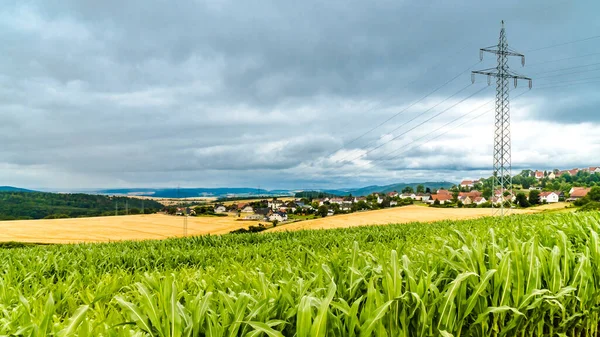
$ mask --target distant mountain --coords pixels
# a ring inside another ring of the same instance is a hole
[[[174,188],[166,189],[138,188],[130,189],[110,189],[97,191],[95,193],[113,195],[140,195],[164,198],[180,198],[203,197],[215,197],[219,198],[231,196],[232,197],[257,197],[280,196],[293,196],[297,190],[270,190],[250,188],[182,188],[178,189]],[[346,195],[351,194],[355,196],[364,196],[376,192],[380,192],[385,193],[393,191],[401,192],[405,187],[409,186],[416,190],[416,187],[421,184],[432,189],[449,188],[456,184],[449,182],[427,182],[423,183],[400,183],[381,186],[375,185],[358,188],[333,189],[315,190],[313,191],[336,195]]]
[[[139,189],[112,189],[97,191],[97,193],[104,194],[135,195],[141,195],[164,198],[180,198],[203,197],[218,197],[235,196],[239,197],[244,196],[272,196],[293,195],[292,191],[284,190],[267,191],[263,189],[249,188],[182,188],[178,189],[174,188],[168,189],[150,189],[143,188]]]
[[[427,188],[434,190],[441,188],[447,189],[457,184],[445,181],[443,182],[435,182],[413,183],[402,183],[386,185],[380,186],[376,185],[359,188],[340,189],[332,190],[323,190],[323,192],[338,195],[346,195],[351,194],[354,196],[365,196],[370,194],[379,192],[384,193],[395,191],[400,192],[407,187],[412,187],[415,191],[418,185],[423,185]]]
[[[34,192],[36,191],[26,189],[9,186],[0,186],[0,192]]]

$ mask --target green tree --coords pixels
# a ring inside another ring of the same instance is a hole
[[[491,188],[485,187],[482,192],[482,196],[487,200],[489,200],[492,196],[492,192]]]
[[[402,193],[414,193],[414,191],[412,187],[408,186],[406,186],[402,191]]]
[[[416,192],[419,193],[425,193],[425,186],[421,184],[419,184],[416,189]]]
[[[319,207],[318,206],[317,215],[320,215],[322,217],[326,217],[328,213],[328,207],[325,205],[323,205]]]
[[[518,193],[516,196],[516,198],[515,203],[519,205],[519,207],[525,208],[530,206],[530,204],[525,194],[523,193]]]
[[[536,205],[540,203],[539,196],[540,195],[540,191],[536,190],[532,190],[529,194],[529,198],[528,200],[530,205]]]
[[[591,189],[588,193],[587,197],[592,201],[600,201],[600,188],[599,186],[595,186],[591,188]]]

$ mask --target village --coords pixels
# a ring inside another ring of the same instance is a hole
[[[394,191],[383,193],[373,193],[367,196],[332,196],[320,198],[292,198],[288,200],[275,198],[241,203],[234,203],[227,205],[220,203],[215,204],[213,210],[214,214],[227,214],[236,216],[241,220],[266,221],[274,223],[282,223],[294,220],[304,219],[308,216],[317,217],[322,217],[361,211],[417,204],[433,207],[494,207],[503,203],[509,204],[518,203],[519,194],[523,194],[528,197],[530,205],[554,203],[565,201],[572,202],[582,199],[589,193],[592,187],[578,186],[571,186],[571,182],[578,176],[600,178],[600,167],[591,167],[582,169],[542,171],[538,170],[526,170],[513,178],[515,182],[515,191],[511,192],[498,190],[492,191],[484,189],[485,179],[473,180],[464,180],[457,185],[449,189],[441,188],[433,191],[420,185],[415,192],[410,186],[400,192]],[[546,182],[557,180],[569,182],[569,190],[561,190],[565,185],[557,185],[558,189],[552,190],[552,184]]]

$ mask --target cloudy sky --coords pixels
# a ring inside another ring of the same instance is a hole
[[[147,1],[21,0],[3,2],[0,12],[0,185],[47,189],[69,189],[126,187],[209,187],[316,188],[471,178],[491,175],[495,85],[488,86],[484,76],[471,85],[470,70],[494,67],[495,55],[487,54],[479,64],[479,48],[497,44],[501,19],[505,20],[510,47],[527,55],[524,69],[517,58],[510,61],[511,69],[534,78],[534,89],[529,91],[525,82],[511,91],[513,170],[567,168],[600,165],[600,26],[598,1],[544,0],[491,2],[478,0],[302,1]]]

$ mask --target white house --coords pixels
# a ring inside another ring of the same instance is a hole
[[[273,210],[279,209],[283,204],[284,203],[280,200],[274,200],[272,201],[268,201],[268,207],[272,209]]]
[[[398,202],[394,200],[391,200],[390,202],[390,206],[397,206]]]
[[[223,205],[216,205],[214,209],[214,213],[223,213],[227,212],[227,208]]]
[[[352,208],[352,202],[350,201],[343,201],[340,206],[340,209],[344,211],[350,211]]]
[[[247,205],[242,208],[241,207],[241,212],[244,213],[254,213],[253,207],[249,205]]]
[[[559,194],[555,192],[541,192],[539,196],[539,198],[540,202],[555,203],[559,201]]]
[[[274,221],[276,220],[280,222],[287,221],[288,218],[286,213],[282,212],[273,212],[269,217],[269,221]]]
[[[428,194],[423,193],[419,193],[418,195],[417,193],[417,200],[421,200],[421,201],[425,202],[429,201],[430,197],[430,195]]]
[[[473,199],[473,203],[478,204],[476,205],[480,205],[486,202],[487,200],[483,197],[476,197]]]
[[[472,187],[474,186],[474,182],[470,180],[464,180],[460,183],[460,187]]]
[[[403,193],[400,197],[403,199],[407,199],[409,198],[413,200],[415,200],[417,197],[415,193]]]
[[[594,173],[600,173],[600,167],[590,167],[589,170],[589,172],[593,174]]]
[[[328,201],[332,204],[337,203],[335,204],[342,205],[344,201],[344,199],[343,198],[332,198]]]

